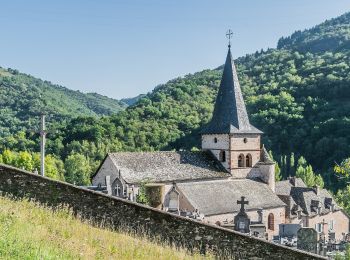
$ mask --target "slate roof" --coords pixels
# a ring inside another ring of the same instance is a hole
[[[314,188],[302,187],[293,187],[291,191],[291,195],[294,200],[301,208],[303,213],[310,216],[318,215],[317,208],[316,204],[317,206],[318,204],[321,208],[321,214],[326,214],[331,211],[330,205],[327,205],[327,199],[333,199],[331,200],[335,205],[335,210],[339,210],[339,208],[336,204],[330,193],[325,189],[319,189],[319,194],[316,194],[315,190]]]
[[[287,205],[279,199],[266,184],[248,179],[233,179],[229,180],[223,180],[207,181],[187,183],[176,183],[177,187],[195,208],[199,210],[199,212],[205,215],[212,215],[238,212],[241,206],[237,204],[237,200],[241,200],[241,196],[245,196],[249,203],[249,205],[245,205],[246,210],[256,210],[260,208],[268,208],[283,207]]]
[[[296,178],[292,179],[281,181],[276,182],[275,188],[276,190],[276,194],[281,195],[290,195],[292,187],[296,186],[299,187],[307,187],[301,178]],[[293,182],[294,180],[295,184],[294,186]]]
[[[139,183],[144,180],[147,180],[151,182],[168,182],[186,180],[227,178],[231,176],[213,156],[210,152],[198,151],[199,152],[179,151],[161,151],[157,152],[121,152],[108,154],[116,167],[121,172],[121,176],[127,183]]]
[[[260,163],[269,164],[274,164],[274,162],[271,158],[264,145],[263,146],[261,150],[261,156]]]
[[[334,209],[339,211],[339,207],[336,204],[334,199],[330,193],[325,189],[318,188],[318,195],[316,192],[316,188],[310,188],[306,186],[302,179],[298,178],[291,178],[288,180],[276,182],[276,195],[291,196],[291,201],[293,205],[290,206],[292,210],[292,214],[296,215],[293,209],[297,209],[298,205],[302,211],[303,215],[313,216],[318,215],[317,208],[319,205],[321,208],[321,214],[326,214],[331,211],[330,204],[335,204]]]
[[[201,130],[202,134],[219,134],[242,133],[262,133],[262,132],[250,124],[242,94],[234,62],[229,48],[219,89],[214,108],[213,116],[210,122]]]

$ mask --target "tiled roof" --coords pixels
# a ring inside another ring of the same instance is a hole
[[[238,212],[241,206],[237,204],[237,200],[241,200],[241,196],[245,196],[247,201],[249,201],[249,205],[244,206],[248,210],[256,210],[260,208],[267,208],[282,207],[287,205],[279,199],[266,184],[248,179],[233,179],[229,180],[220,180],[185,183],[177,183],[178,188],[195,208],[199,210],[199,212],[205,215],[212,215]]]
[[[242,94],[234,62],[229,48],[219,89],[214,108],[213,116],[209,124],[204,127],[202,131],[203,134],[248,133],[262,133],[262,132],[250,124]]]
[[[299,187],[307,187],[301,178],[289,178],[291,179],[276,182],[276,194],[281,195],[290,195],[291,192],[291,188],[294,186]],[[294,183],[296,184],[293,184]]]
[[[144,180],[147,180],[151,182],[167,182],[187,180],[227,178],[231,176],[211,154],[210,152],[195,152],[181,151],[179,152],[162,151],[158,152],[126,152],[110,153],[108,155],[112,160],[117,169],[120,170],[121,177],[128,183],[138,183]]]
[[[298,178],[291,178],[288,180],[276,182],[276,195],[291,196],[291,201],[293,205],[290,205],[292,209],[295,209],[297,205],[301,208],[303,215],[313,216],[318,214],[317,209],[318,205],[321,209],[321,214],[325,214],[331,211],[329,202],[335,204],[334,209],[338,211],[339,207],[336,204],[331,194],[325,189],[319,188],[317,192],[316,188],[310,188],[306,186],[302,179]],[[296,214],[294,211],[292,214]]]

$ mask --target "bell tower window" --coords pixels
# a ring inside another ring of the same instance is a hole
[[[252,167],[252,158],[251,154],[247,154],[246,157],[246,167]]]
[[[221,162],[225,162],[226,160],[226,152],[222,150],[223,151],[220,151],[219,155],[219,159]]]
[[[238,157],[238,167],[244,167],[244,155],[242,154],[241,153]]]

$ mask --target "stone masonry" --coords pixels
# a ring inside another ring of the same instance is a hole
[[[162,241],[177,247],[182,247],[190,251],[199,251],[203,253],[210,251],[220,258],[231,259],[326,259],[319,256],[301,251],[292,249],[238,233],[233,231],[199,222],[125,200],[74,186],[66,183],[53,180],[5,165],[0,165],[0,192],[21,198],[31,198],[53,207],[64,204],[69,206],[75,213],[99,226],[103,224],[115,230],[125,229],[137,233],[146,234],[149,238]]]

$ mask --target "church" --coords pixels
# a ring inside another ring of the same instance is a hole
[[[100,166],[92,177],[92,183],[96,189],[103,190],[108,194],[130,200],[137,201],[146,190],[150,200],[148,204],[161,210],[247,233],[270,240],[279,235],[279,224],[296,223],[306,227],[312,227],[324,233],[325,219],[328,225],[327,232],[334,232],[336,238],[340,239],[349,232],[349,219],[342,209],[337,206],[333,198],[326,190],[307,188],[300,179],[292,179],[275,183],[275,164],[271,159],[261,142],[262,132],[251,124],[248,116],[236,70],[229,45],[228,51],[211,121],[201,130],[202,151],[119,152],[107,154]]]

